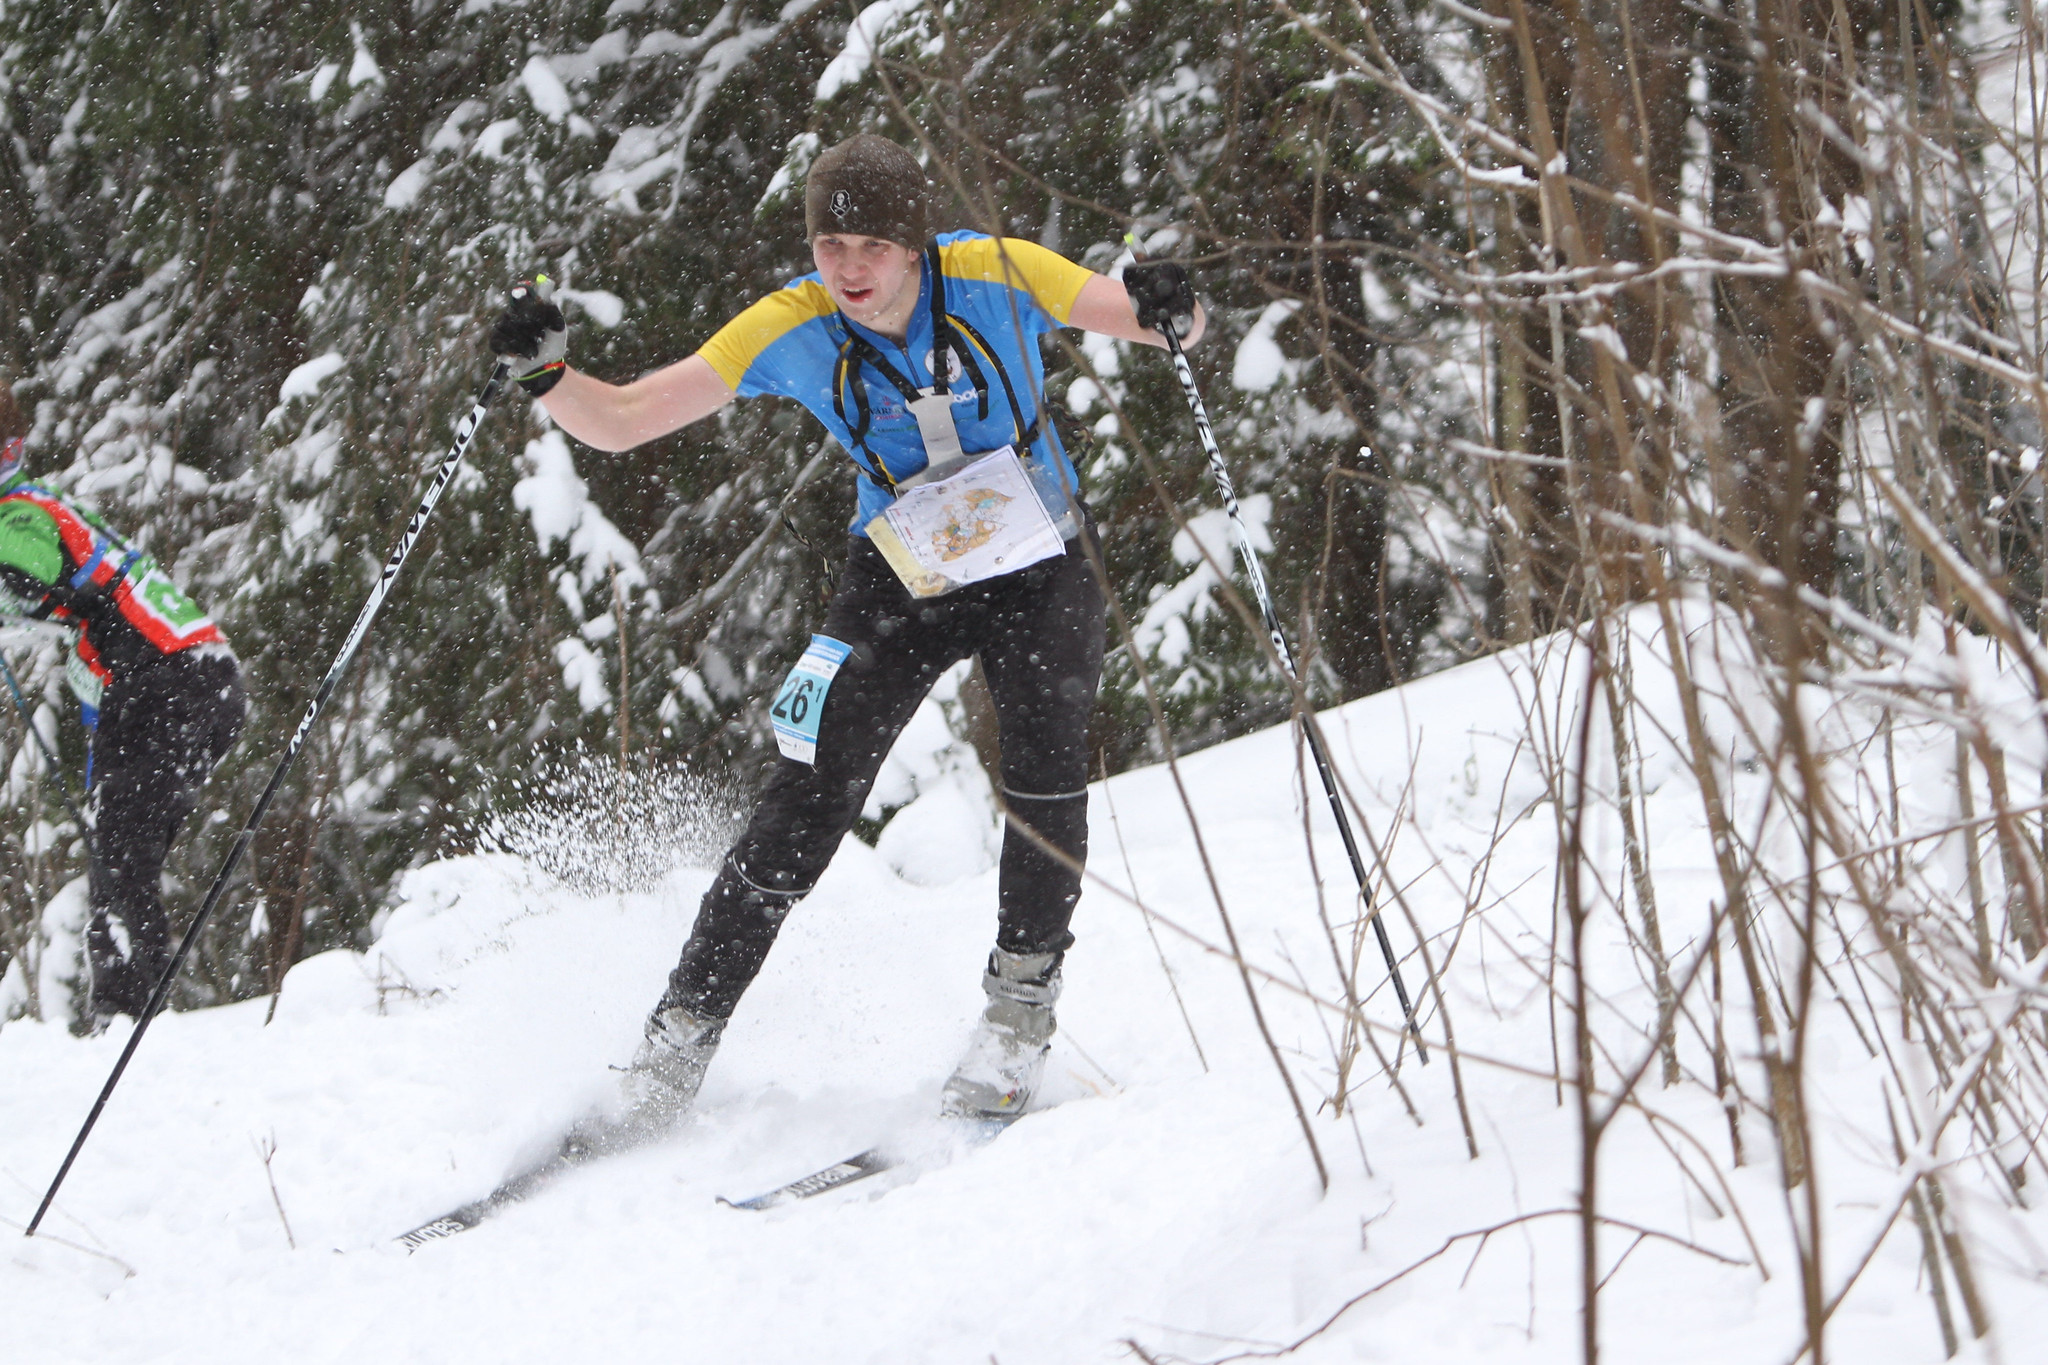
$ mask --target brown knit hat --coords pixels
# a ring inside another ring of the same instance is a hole
[[[807,237],[838,233],[879,238],[920,250],[928,237],[928,189],[925,174],[913,156],[903,146],[876,134],[859,134],[821,153],[813,164],[806,183],[805,204]]]
[[[26,436],[29,430],[29,424],[16,404],[10,385],[0,381],[0,443]]]

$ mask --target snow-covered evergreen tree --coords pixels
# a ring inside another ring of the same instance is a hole
[[[1104,271],[1124,260],[1123,233],[1191,260],[1218,322],[1196,361],[1287,615],[1317,663],[1310,682],[1323,699],[1381,686],[1435,654],[1442,593],[1410,503],[1387,492],[1415,417],[1380,393],[1414,382],[1402,328],[1369,307],[1403,286],[1276,242],[1366,233],[1370,212],[1408,232],[1432,229],[1419,153],[1382,127],[1390,110],[1336,84],[1288,25],[1196,7],[880,3],[852,16],[824,3],[404,3],[321,11],[264,0],[146,9],[103,2],[0,6],[0,222],[20,245],[0,279],[9,312],[0,357],[34,414],[41,474],[135,533],[220,619],[251,673],[253,718],[172,866],[188,901],[204,888],[490,362],[480,339],[509,282],[545,270],[563,291],[577,365],[619,379],[685,356],[755,296],[810,268],[796,192],[817,149],[870,127],[920,147],[962,224],[1031,237]],[[515,395],[493,413],[348,683],[334,701],[199,956],[198,997],[257,994],[305,952],[359,939],[398,871],[467,838],[481,810],[513,801],[577,750],[714,770],[744,787],[772,755],[762,714],[776,679],[801,649],[835,574],[851,500],[843,454],[793,405],[753,403],[621,457],[577,447]],[[1056,355],[1049,404],[1069,430],[1099,518],[1117,598],[1184,748],[1283,716],[1288,695],[1196,546],[1235,573],[1183,401],[1161,356],[1089,343]],[[1113,661],[1096,742],[1111,769],[1158,749],[1130,651]]]

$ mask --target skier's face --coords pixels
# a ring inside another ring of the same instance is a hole
[[[812,239],[813,256],[819,275],[840,310],[863,326],[899,338],[907,333],[907,322],[917,302],[921,282],[917,251],[881,238],[839,234],[821,234]]]

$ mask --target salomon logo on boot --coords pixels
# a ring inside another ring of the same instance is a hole
[[[1037,1091],[1056,1024],[1053,1007],[1061,991],[1060,952],[1021,955],[994,949],[982,982],[988,1001],[965,1056],[945,1087],[942,1110],[947,1116],[1006,1123],[1021,1115]]]

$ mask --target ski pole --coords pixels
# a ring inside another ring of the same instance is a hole
[[[25,1233],[33,1237],[146,1031],[166,999],[182,965],[223,894],[229,880],[305,742],[321,710],[348,667],[441,496],[457,472],[474,435],[509,373],[509,366],[500,359],[476,397],[472,408],[458,426],[454,441],[386,563],[380,577],[292,735],[268,783],[229,852],[206,897],[157,984],[134,1029]]]
[[[1165,341],[1233,530],[1240,559],[1257,601],[1271,645],[1293,690],[1303,689],[1294,659],[1266,585],[1262,567],[1241,514],[1233,485],[1214,435],[1192,370],[1170,322],[1158,328]],[[1305,736],[1328,799],[1416,1051],[1419,1062],[1428,1065],[1428,1053],[1387,932],[1372,896],[1367,870],[1340,797],[1333,769],[1318,727],[1302,692],[1301,719]]]
[[[58,782],[60,800],[77,825],[89,859],[93,857],[92,833],[78,805],[74,803],[69,782],[55,754],[35,724],[22,690],[11,667],[4,658],[0,656],[0,676],[4,676],[7,686],[27,728],[50,767]]]

